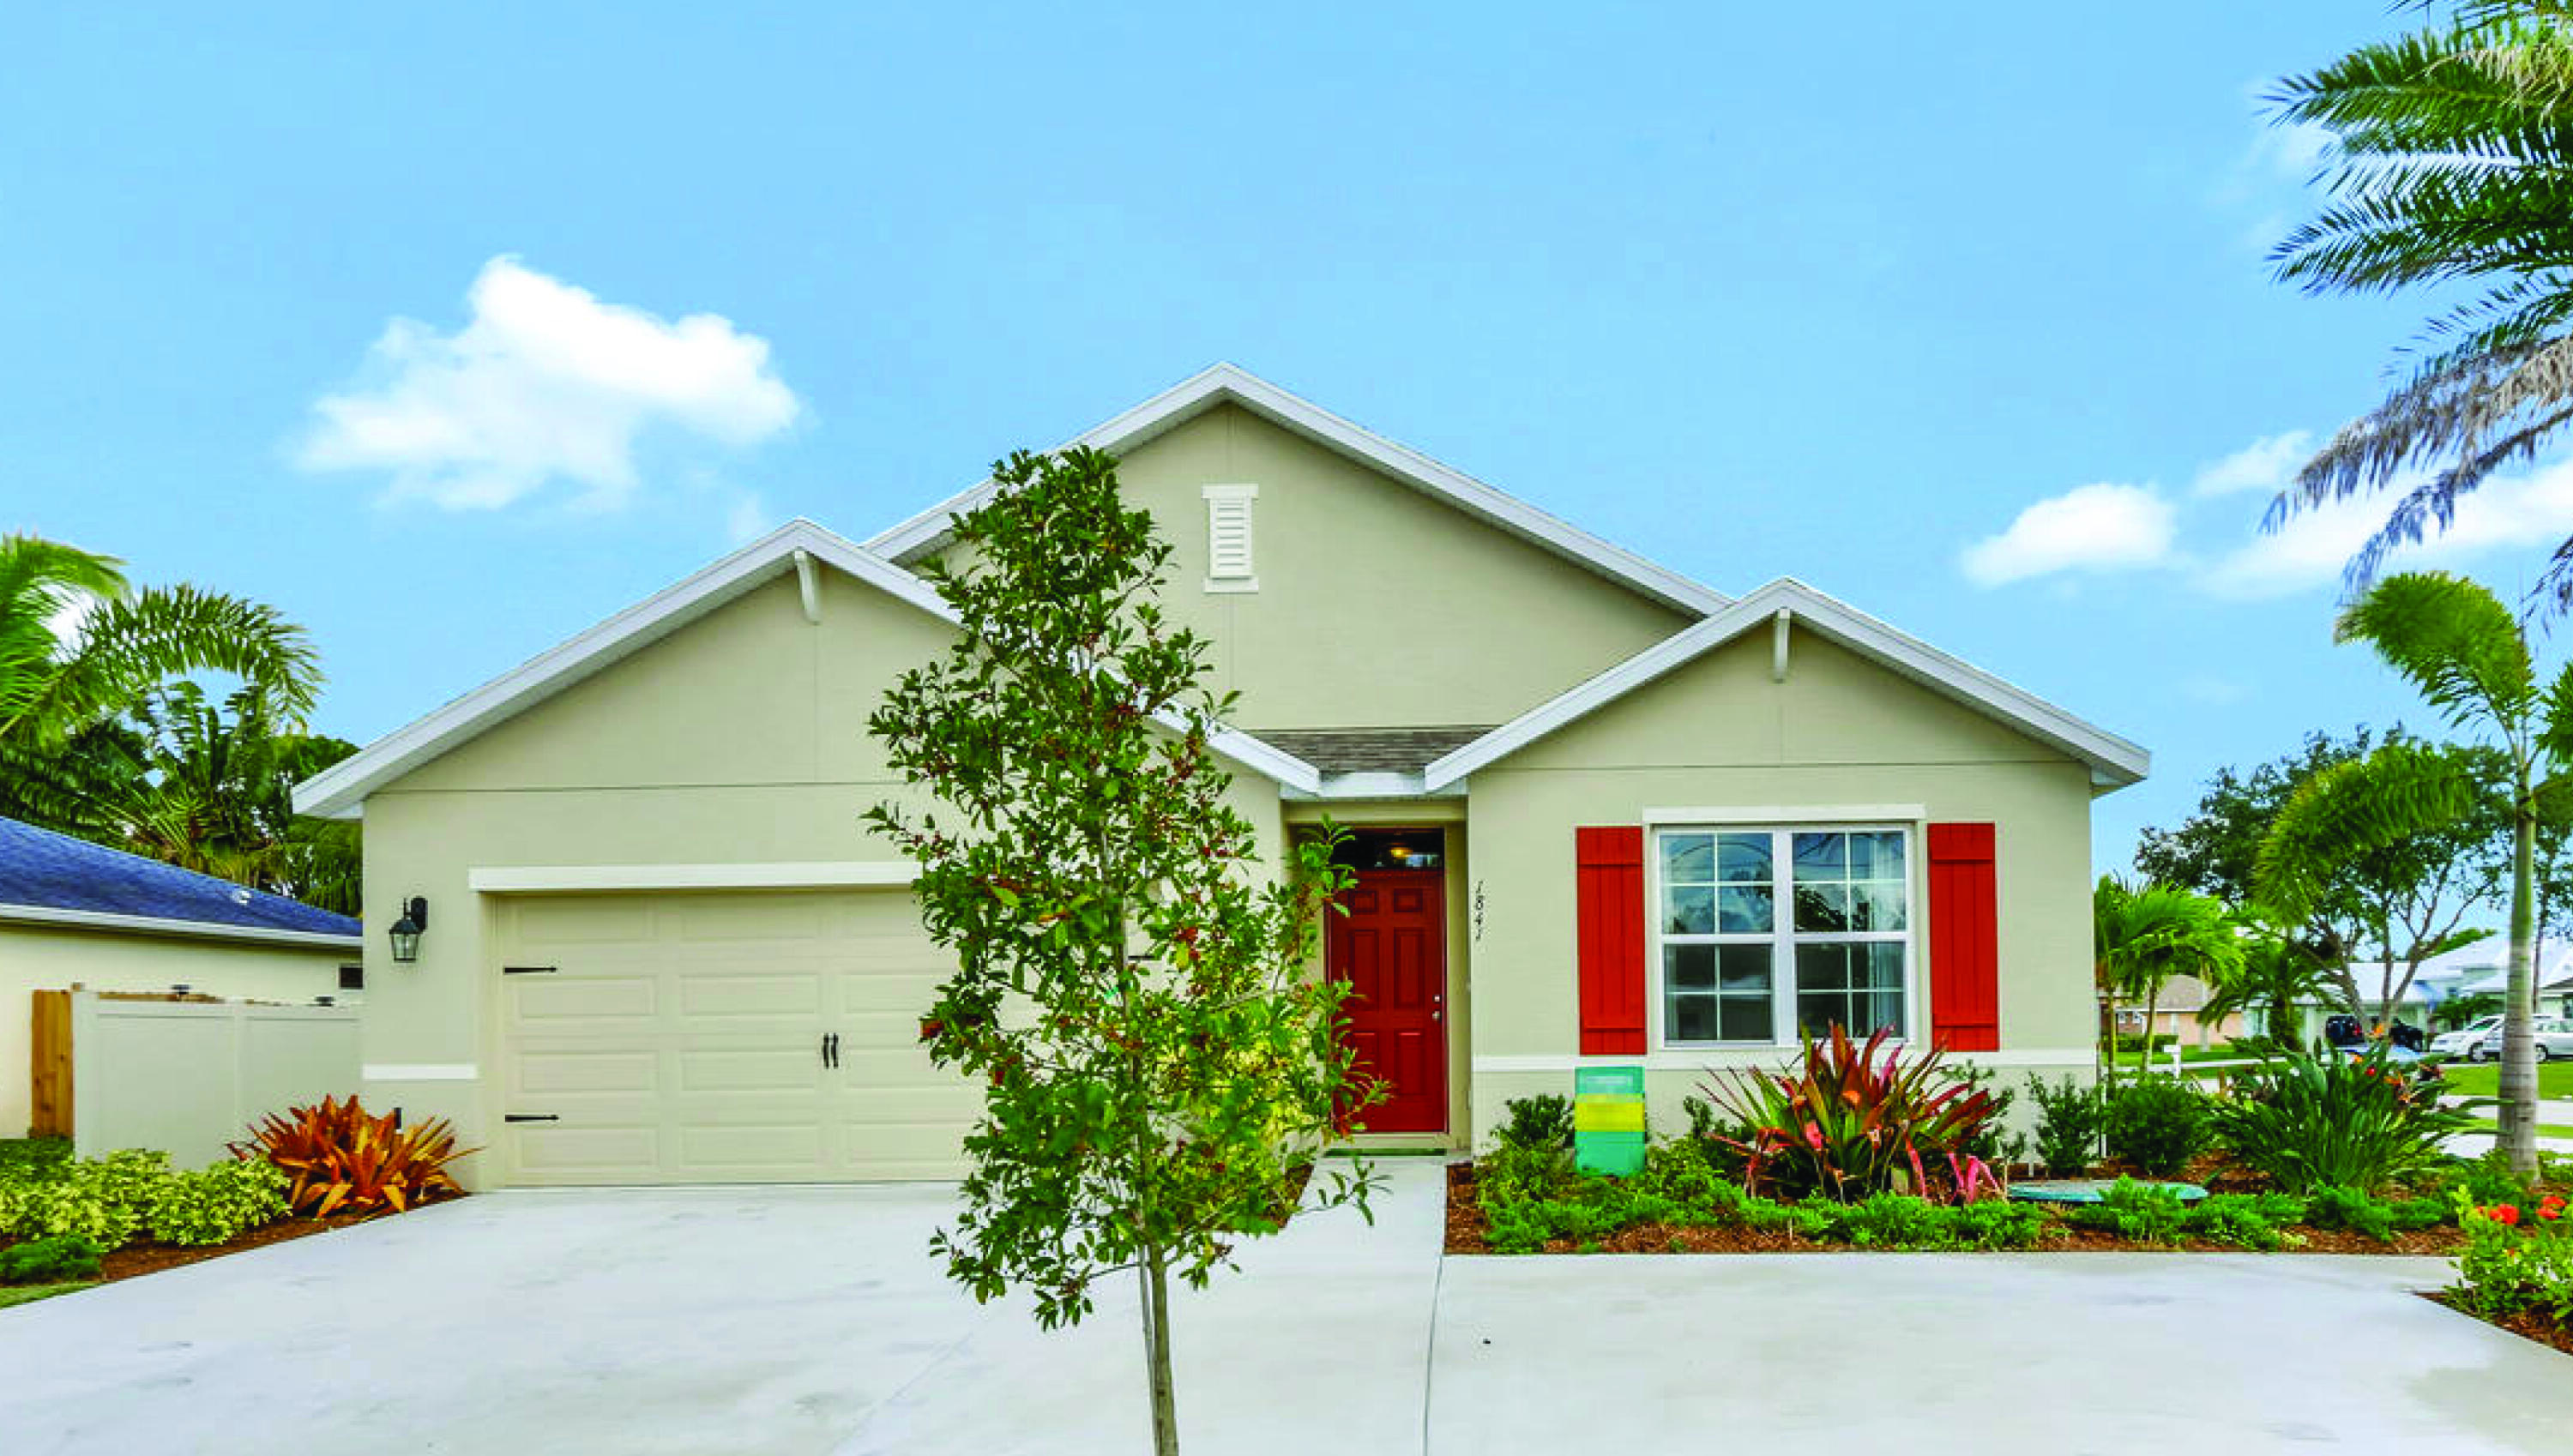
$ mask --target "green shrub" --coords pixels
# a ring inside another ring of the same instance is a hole
[[[2187,1222],[2187,1208],[2175,1190],[2123,1177],[2106,1190],[2098,1204],[2076,1205],[2069,1215],[2076,1223],[2107,1228],[2126,1238],[2138,1242],[2178,1243]]]
[[[2145,1038],[2141,1035],[2120,1034],[2113,1039],[2111,1050],[2119,1059],[2132,1061],[2140,1050],[2147,1045]],[[2149,1055],[2158,1057],[2166,1054],[2177,1038],[2174,1033],[2155,1033],[2149,1039]]]
[[[73,1282],[97,1278],[104,1257],[99,1244],[76,1235],[58,1235],[21,1242],[0,1250],[0,1284],[31,1284]]]
[[[1942,1215],[1947,1211],[1911,1194],[1878,1193],[1839,1211],[1840,1233],[1854,1244],[1864,1247],[1935,1250],[1953,1247],[1955,1242],[1951,1221]]]
[[[9,1184],[0,1194],[0,1231],[31,1239],[75,1234],[111,1251],[133,1240],[146,1226],[155,1189],[170,1173],[165,1153],[125,1149],[98,1159],[66,1159],[54,1163],[46,1173]]]
[[[2344,1229],[2383,1242],[2395,1236],[2395,1209],[2361,1188],[2343,1188],[2326,1183],[2305,1198],[2305,1222],[2321,1229]]]
[[[2444,1142],[2477,1124],[2469,1113],[2439,1105],[2440,1083],[2433,1074],[2392,1065],[2381,1048],[2355,1058],[2342,1055],[2281,1057],[2242,1074],[2210,1113],[2211,1131],[2234,1158],[2294,1193],[2335,1186],[2370,1192],[2435,1171],[2447,1163]]]
[[[1747,1196],[1727,1174],[1708,1159],[1705,1143],[1697,1139],[1652,1145],[1647,1149],[1644,1165],[1627,1183],[1637,1195],[1664,1197],[1690,1210],[1691,1221],[1705,1223],[1736,1220]]]
[[[2187,1210],[2183,1223],[2185,1232],[2212,1242],[2263,1251],[2279,1248],[2291,1238],[2283,1229],[2305,1217],[2304,1200],[2289,1195],[2266,1192],[2257,1194],[2213,1194]]]
[[[1952,1070],[1957,1082],[1970,1092],[1985,1094],[1990,1101],[1984,1118],[1978,1127],[1965,1135],[1953,1150],[1962,1155],[1974,1157],[1991,1166],[2006,1169],[2027,1160],[2031,1153],[2032,1141],[2029,1135],[2012,1127],[2011,1110],[2015,1104],[2018,1092],[2002,1084],[2002,1075],[1997,1069],[1976,1065],[1960,1065]]]
[[[2028,1090],[2041,1114],[2035,1133],[2035,1153],[2038,1161],[2051,1172],[2078,1177],[2096,1159],[2105,1106],[2097,1088],[2076,1084],[2069,1075],[2052,1087],[2033,1072],[2028,1079]]]
[[[1570,1147],[1573,1141],[1574,1123],[1572,1103],[1567,1097],[1554,1094],[1541,1094],[1509,1099],[1505,1104],[1506,1121],[1494,1132],[1496,1140],[1506,1146],[1521,1148]]]
[[[2207,1098],[2187,1083],[2167,1078],[2149,1078],[2121,1087],[2109,1095],[2101,1129],[2108,1154],[2148,1177],[2168,1177],[2178,1173],[2206,1146]]]
[[[0,1188],[18,1182],[42,1179],[51,1176],[72,1154],[72,1141],[64,1136],[16,1139],[0,1139]]]
[[[2043,1241],[2054,1220],[2051,1214],[2038,1204],[2000,1199],[1988,1199],[1947,1209],[1957,1241],[1966,1246],[1979,1249],[2000,1250],[2031,1248]]]
[[[197,1171],[170,1174],[154,1188],[147,1214],[147,1226],[154,1237],[167,1243],[198,1246],[220,1244],[284,1217],[288,1211],[287,1191],[293,1181],[289,1173],[263,1160],[239,1160],[216,1163]]]
[[[2461,1307],[2488,1318],[2535,1314],[2559,1323],[2573,1323],[2573,1227],[2568,1227],[2562,1198],[2553,1198],[2526,1208],[2514,1202],[2483,1206],[2461,1197],[2457,1206],[2467,1241],[2457,1260],[2458,1280],[2450,1292]]]

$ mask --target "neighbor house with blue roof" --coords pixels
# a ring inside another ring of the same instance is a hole
[[[228,999],[304,1004],[345,994],[342,969],[360,964],[362,946],[360,922],[303,903],[11,820],[0,819],[0,1136],[16,1136],[31,1120],[32,1006],[35,992],[79,987],[108,992],[167,992],[177,988]]]

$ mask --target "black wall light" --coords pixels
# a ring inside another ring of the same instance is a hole
[[[397,964],[411,964],[417,962],[420,941],[429,923],[429,903],[425,897],[414,897],[403,905],[401,916],[390,929],[393,959]]]

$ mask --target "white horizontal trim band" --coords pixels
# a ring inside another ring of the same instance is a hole
[[[468,871],[468,888],[477,893],[510,894],[653,890],[860,888],[906,887],[916,878],[916,867],[909,861],[886,862],[799,862],[562,866],[474,867]]]
[[[1717,1053],[1665,1051],[1644,1056],[1486,1055],[1472,1057],[1471,1068],[1476,1074],[1567,1072],[1585,1068],[1640,1066],[1653,1071],[1712,1071],[1730,1068],[1775,1066],[1782,1058],[1795,1056],[1796,1048],[1784,1046]],[[2034,1049],[1983,1053],[1948,1053],[1945,1061],[1996,1068],[2071,1068],[2096,1066],[2096,1054],[2088,1049]]]
[[[361,1067],[362,1080],[373,1082],[470,1082],[478,1079],[477,1064],[369,1064]]]
[[[364,937],[221,924],[190,920],[10,904],[0,905],[0,921],[55,926],[66,928],[324,949],[347,954],[361,954]]]
[[[1642,822],[1649,826],[1704,824],[1759,824],[1791,827],[1825,823],[1918,823],[1928,818],[1925,805],[1901,805],[1655,807],[1642,810]]]

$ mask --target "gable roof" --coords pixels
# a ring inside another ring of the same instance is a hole
[[[2095,786],[2114,788],[2138,782],[2149,771],[2149,754],[2142,748],[1792,578],[1781,578],[1426,766],[1422,775],[1425,792],[1445,791],[1477,769],[1494,762],[1758,628],[1790,621],[2090,765]]]
[[[0,819],[0,920],[172,934],[294,942],[357,951],[362,928],[359,921],[293,900],[9,819]]]
[[[1656,601],[1699,617],[1725,607],[1729,598],[1416,451],[1367,430],[1231,364],[1218,364],[1082,434],[1061,447],[1088,446],[1113,453],[1130,449],[1222,404],[1233,403]],[[868,540],[865,548],[906,565],[950,540],[952,519],[980,505],[997,487],[989,478]]]
[[[782,575],[807,571],[813,563],[829,565],[952,625],[958,619],[933,589],[909,572],[810,520],[798,518],[381,739],[295,789],[296,812],[330,818],[359,818],[365,797],[376,789]],[[1209,740],[1216,751],[1291,789],[1312,789],[1320,777],[1310,765],[1238,732],[1222,729]]]

